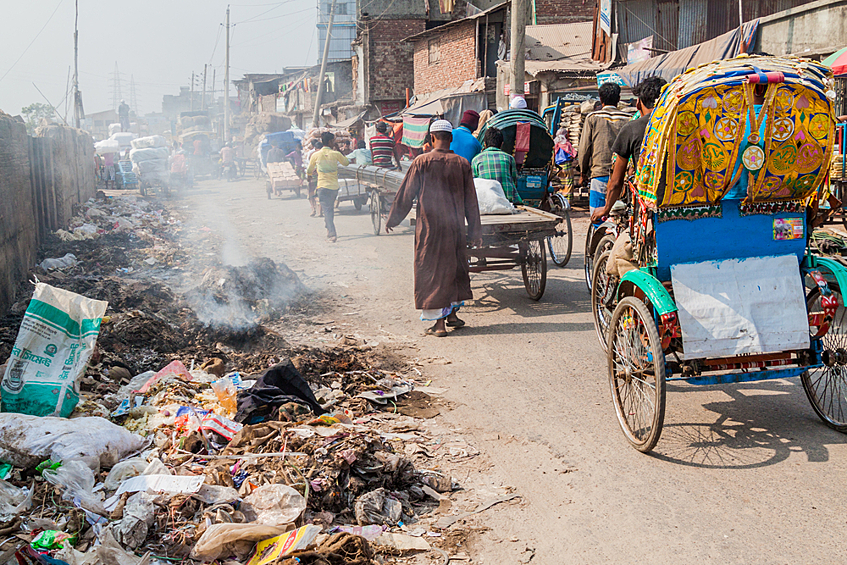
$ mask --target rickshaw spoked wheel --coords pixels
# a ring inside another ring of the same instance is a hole
[[[370,192],[369,206],[373,229],[375,235],[380,235],[382,217],[381,216],[382,213],[381,208],[381,199],[379,194],[375,189]]]
[[[553,263],[559,267],[565,267],[569,261],[571,256],[573,243],[571,218],[569,214],[567,202],[562,194],[554,194],[551,198],[552,205],[550,212],[562,217],[562,221],[555,227],[559,235],[547,238],[547,243]]]
[[[847,309],[844,305],[843,298],[837,286],[830,282],[829,287],[838,298],[839,304],[827,333],[820,338],[823,348],[824,366],[808,370],[801,375],[801,382],[814,411],[825,424],[836,431],[847,433]],[[807,295],[807,306],[809,314],[822,311],[820,303],[821,293],[816,286]]]
[[[610,323],[608,347],[608,367],[612,397],[619,423],[626,438],[635,449],[646,453],[653,449],[658,441],[662,430],[665,407],[665,360],[657,327],[649,310],[644,303],[633,297],[625,297],[616,307]]]
[[[546,286],[547,267],[545,247],[540,240],[530,240],[519,244],[522,273],[526,291],[531,299],[537,301],[543,296]]]
[[[609,326],[614,310],[613,295],[617,288],[618,278],[608,274],[606,268],[612,252],[607,250],[593,261],[594,271],[591,281],[591,304],[597,336],[604,351],[608,349]]]
[[[590,225],[586,240],[584,256],[585,276],[587,286],[590,292],[592,283],[591,281],[594,270],[593,265],[596,257],[599,257],[604,251],[609,250],[614,246],[615,238],[611,234],[604,236],[592,249],[591,245],[596,228],[592,225]]]

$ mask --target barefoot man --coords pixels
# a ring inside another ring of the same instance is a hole
[[[452,125],[447,120],[438,120],[431,125],[430,132],[434,150],[416,158],[406,175],[393,203],[386,225],[386,231],[391,232],[408,214],[417,197],[414,270],[415,280],[415,306],[422,311],[421,320],[436,322],[425,334],[443,337],[447,335],[447,326],[457,328],[466,324],[457,317],[457,312],[466,300],[472,299],[466,250],[469,242],[476,246],[481,245],[481,228],[479,211],[470,163],[451,151]]]

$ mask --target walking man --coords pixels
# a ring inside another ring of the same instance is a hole
[[[472,299],[466,248],[469,242],[476,246],[481,245],[481,226],[478,204],[470,164],[449,149],[453,140],[452,126],[447,120],[437,120],[429,127],[434,150],[416,158],[406,175],[393,203],[386,225],[386,232],[391,232],[408,214],[417,198],[414,266],[415,288],[415,307],[422,311],[421,320],[436,322],[425,334],[443,337],[447,335],[447,326],[458,328],[466,324],[456,315],[465,300]]]
[[[589,114],[586,119],[578,151],[580,169],[582,177],[581,184],[585,185],[590,178],[589,207],[592,214],[596,209],[604,207],[606,203],[606,191],[612,164],[612,145],[621,129],[630,119],[629,115],[617,109],[620,98],[620,87],[613,83],[604,83],[598,91],[602,108]]]
[[[317,172],[317,188],[321,209],[324,215],[327,232],[327,238],[334,244],[337,240],[337,235],[334,223],[334,209],[339,189],[338,176],[338,165],[349,165],[348,159],[341,153],[332,149],[335,136],[329,132],[323,132],[321,136],[322,148],[311,156],[307,172],[310,175]]]
[[[486,148],[472,160],[472,171],[475,178],[494,180],[500,182],[507,199],[514,204],[524,204],[517,190],[517,171],[515,159],[510,155],[501,150],[504,139],[501,131],[495,127],[491,127],[486,130],[484,138]]]

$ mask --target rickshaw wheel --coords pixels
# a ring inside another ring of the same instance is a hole
[[[830,284],[830,288],[838,296],[839,304],[828,332],[820,339],[824,353],[824,366],[808,370],[801,375],[801,382],[814,411],[827,426],[842,433],[847,433],[847,360],[847,314],[841,293],[835,285]],[[814,287],[809,293],[807,299],[807,306],[810,313],[820,311],[820,290]]]
[[[531,240],[520,245],[522,273],[526,291],[531,299],[537,301],[543,296],[546,286],[547,267],[545,246],[538,240]]]
[[[591,287],[591,303],[594,320],[595,329],[602,348],[607,352],[608,346],[609,325],[615,309],[610,295],[617,289],[618,278],[606,273],[606,267],[611,255],[611,251],[606,250],[593,262],[594,268]]]
[[[559,267],[565,267],[569,261],[571,256],[573,243],[572,226],[567,203],[564,197],[560,194],[554,194],[552,197],[552,207],[551,212],[563,218],[562,222],[557,225],[556,229],[559,235],[547,238],[547,244],[553,263]]]
[[[373,227],[374,235],[380,235],[381,229],[381,213],[382,215],[381,206],[381,200],[378,191],[371,191],[370,195],[369,206],[372,223]]]
[[[608,350],[608,368],[612,395],[618,421],[627,439],[634,448],[645,453],[653,449],[658,441],[662,430],[665,407],[665,360],[657,327],[646,305],[635,297],[625,297],[616,307],[611,321]]]
[[[607,235],[602,238],[592,250],[591,246],[591,242],[596,229],[592,224],[587,233],[584,257],[585,273],[585,278],[588,289],[591,291],[593,273],[594,271],[593,266],[595,258],[600,256],[604,251],[611,250],[614,244],[615,238],[611,235]]]

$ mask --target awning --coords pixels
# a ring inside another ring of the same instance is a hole
[[[335,128],[344,129],[348,128],[354,125],[359,121],[362,120],[369,110],[367,108],[355,116],[354,116],[345,120],[337,122],[334,126]]]
[[[427,117],[441,116],[457,126],[465,110],[473,110],[480,112],[488,108],[487,94],[484,90],[484,78],[455,88],[445,89],[419,96],[416,102],[398,114],[402,117],[406,116]]]
[[[669,82],[675,77],[690,69],[719,60],[729,59],[747,52],[755,42],[756,35],[758,28],[758,19],[747,23],[742,26],[708,41],[676,51],[670,52],[642,62],[615,69],[615,73],[631,88],[650,76],[660,76]]]

